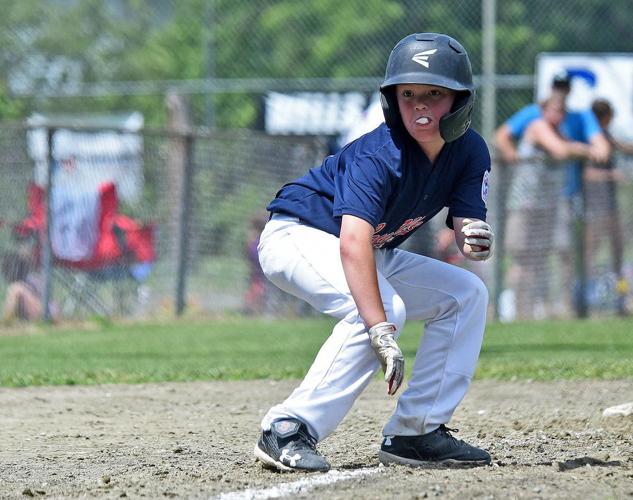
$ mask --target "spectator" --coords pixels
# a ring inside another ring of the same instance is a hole
[[[522,317],[540,318],[546,313],[546,304],[550,303],[548,296],[549,270],[547,264],[547,252],[554,249],[555,224],[560,188],[562,184],[562,170],[554,167],[552,162],[576,158],[588,158],[591,147],[581,142],[568,141],[562,136],[560,128],[565,118],[565,97],[560,93],[554,93],[541,104],[540,117],[530,123],[526,129],[518,146],[513,183],[509,194],[508,207],[510,211],[508,222],[507,247],[511,254],[513,265],[508,274],[508,282],[516,294],[517,313]]]
[[[3,321],[22,320],[30,321],[42,319],[43,314],[43,305],[42,301],[43,291],[43,281],[38,273],[34,272],[31,260],[20,253],[13,252],[5,254],[2,264],[3,275],[8,284],[3,311]]]
[[[581,248],[582,240],[578,235],[583,215],[581,193],[582,169],[583,163],[578,159],[568,162],[564,173],[565,177],[561,193],[566,201],[556,213],[557,217],[554,223],[556,228],[554,244],[558,251],[561,264],[561,272],[562,288],[567,291],[572,289],[574,262],[573,248]],[[558,127],[558,135],[570,141],[586,143],[589,148],[589,158],[596,163],[606,163],[610,153],[610,146],[591,110],[571,112],[566,109],[566,102],[571,89],[571,74],[564,70],[555,75],[551,84],[551,97],[563,99],[565,111],[564,117]],[[538,104],[532,104],[523,108],[513,115],[495,132],[495,146],[502,164],[511,164],[520,160],[517,146],[530,124],[541,116],[541,109]],[[578,313],[582,314],[582,308],[579,302],[575,302]],[[575,259],[579,262],[580,257],[577,253]],[[568,300],[570,309],[573,301]],[[575,242],[572,246],[572,236]]]
[[[602,132],[596,118],[590,110],[579,112],[571,112],[566,109],[566,101],[571,89],[571,75],[566,71],[561,71],[554,76],[551,86],[551,97],[559,96],[565,104],[565,116],[559,127],[560,133],[570,140],[584,142],[590,145],[590,155],[593,161],[603,163],[607,161],[610,151],[609,144]],[[541,117],[542,109],[539,104],[533,103],[523,108],[510,117],[505,123],[498,128],[495,134],[495,146],[503,162],[510,164],[519,160],[517,145],[530,124],[535,120]]]
[[[610,243],[612,269],[617,279],[617,290],[618,294],[616,307],[618,314],[625,316],[628,312],[626,306],[626,294],[629,288],[623,273],[623,236],[617,197],[617,182],[623,179],[621,173],[615,169],[615,164],[611,155],[606,163],[589,163],[584,170],[585,191],[586,235],[587,264],[591,264],[594,260],[601,242],[606,241]],[[609,132],[609,127],[614,116],[614,110],[609,101],[605,99],[596,99],[592,105],[592,110],[598,120],[603,133],[611,145],[612,149],[633,156],[633,144],[616,140]]]

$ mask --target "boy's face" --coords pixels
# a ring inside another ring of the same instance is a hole
[[[400,84],[395,87],[400,114],[405,127],[411,136],[418,142],[429,142],[441,139],[439,131],[439,119],[450,111],[455,98],[455,91],[443,87],[419,84]]]

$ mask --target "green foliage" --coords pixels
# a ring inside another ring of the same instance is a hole
[[[173,320],[153,324],[119,325],[97,323],[80,328],[58,328],[38,326],[27,335],[0,337],[0,386],[121,383],[135,383],[168,381],[302,378],[335,322],[329,319],[273,320],[240,318],[236,317],[204,321]],[[550,380],[555,379],[602,379],[633,378],[631,322],[625,319],[541,322],[489,325],[475,378]],[[406,357],[409,376],[422,327],[419,323],[409,323],[399,340]]]
[[[412,31],[440,31],[456,36],[469,50],[476,75],[482,72],[481,3],[464,0],[448,0],[421,4],[415,0],[321,0],[307,3],[294,0],[263,0],[256,2],[226,0],[122,0],[113,3],[100,0],[72,0],[43,2],[39,0],[1,1],[0,39],[3,49],[0,59],[0,89],[10,78],[31,86],[37,96],[9,104],[0,91],[0,118],[11,118],[37,110],[47,112],[80,108],[84,111],[140,110],[149,125],[165,125],[164,97],[157,95],[114,95],[91,99],[47,99],[39,92],[73,90],[78,83],[139,82],[213,78],[381,77],[387,55],[395,42]],[[499,74],[532,74],[539,51],[630,52],[630,27],[633,23],[633,12],[629,0],[566,0],[552,3],[548,0],[508,0],[497,3],[497,68]],[[238,95],[228,92],[213,99],[216,123],[223,128],[254,126],[257,120],[261,96],[254,94]],[[206,103],[194,101],[195,123],[205,123]]]
[[[24,103],[10,98],[9,94],[8,94],[4,85],[0,82],[0,120],[7,121],[17,120],[24,115]]]

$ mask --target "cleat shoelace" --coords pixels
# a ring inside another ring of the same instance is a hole
[[[438,429],[441,433],[445,435],[452,440],[453,443],[461,443],[462,441],[455,438],[451,433],[458,433],[460,429],[454,428],[450,428],[446,426],[443,424],[441,424]]]
[[[298,448],[308,448],[316,452],[316,440],[309,434],[305,433],[300,430],[298,433],[299,439],[290,441],[287,446],[295,446]]]

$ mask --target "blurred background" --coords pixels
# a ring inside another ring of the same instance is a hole
[[[305,172],[368,125],[377,126],[372,111],[389,52],[398,40],[413,32],[434,31],[448,33],[464,44],[471,58],[478,94],[473,127],[488,140],[493,156],[489,216],[499,237],[493,260],[470,268],[486,281],[492,296],[490,316],[503,320],[623,313],[630,301],[629,283],[633,282],[633,249],[630,232],[622,232],[623,276],[613,272],[610,232],[589,246],[582,217],[556,231],[569,232],[567,245],[538,243],[530,250],[532,275],[538,282],[522,297],[507,223],[513,202],[508,196],[516,170],[500,164],[492,147],[495,129],[515,112],[536,99],[538,57],[544,53],[619,54],[633,57],[633,10],[628,0],[480,0],[445,0],[428,3],[410,0],[257,0],[1,0],[0,123],[0,235],[4,276],[0,292],[6,304],[16,298],[17,316],[65,320],[94,316],[143,318],[179,314],[236,314],[287,316],[313,314],[306,307],[268,286],[259,273],[253,250],[266,216],[265,207],[282,184]],[[407,241],[409,249],[464,266],[439,216]],[[633,158],[621,153],[614,160],[622,176],[616,188],[621,222],[633,217]],[[632,111],[633,88],[615,85],[621,90]],[[33,293],[42,299],[31,315],[28,299]]]

